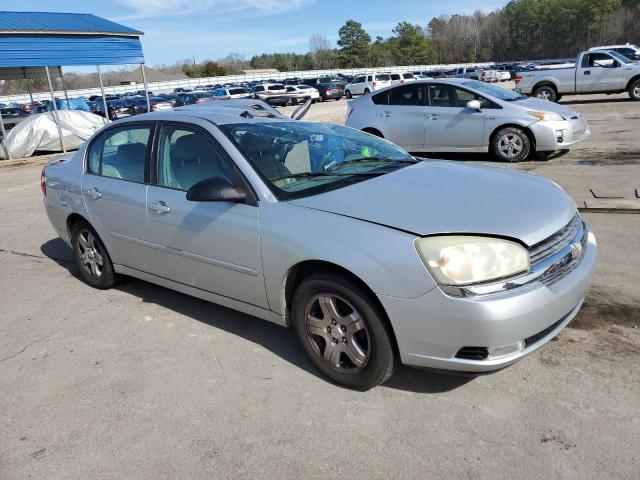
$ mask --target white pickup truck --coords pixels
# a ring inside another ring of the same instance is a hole
[[[577,56],[575,65],[564,68],[553,68],[518,72],[515,79],[517,90],[522,93],[536,97],[556,102],[565,94],[619,93],[627,91],[632,100],[640,101],[640,63],[636,63],[615,51],[604,50],[582,52]]]

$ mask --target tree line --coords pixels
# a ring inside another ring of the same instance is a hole
[[[247,58],[234,52],[223,58],[196,63],[191,60],[181,60],[169,65],[158,65],[153,68],[170,73],[181,73],[194,78],[237,74],[248,68],[272,68],[282,71],[343,68],[380,67],[400,65],[417,65],[528,60],[571,57],[580,51],[596,45],[623,43],[640,43],[640,0],[512,0],[503,7],[487,13],[478,10],[471,14],[440,16],[422,24],[405,21],[397,24],[389,37],[372,37],[358,20],[349,20],[338,29],[337,47],[333,46],[328,38],[319,34],[310,35],[308,53],[266,53]],[[65,75],[66,86],[70,89],[91,87],[97,84],[96,75],[79,75],[70,73]],[[0,89],[0,94],[26,92],[24,81],[7,81]],[[129,71],[124,70],[105,73],[105,84],[116,85]],[[35,91],[46,90],[43,81],[36,81]]]

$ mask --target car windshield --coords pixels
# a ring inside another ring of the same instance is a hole
[[[481,81],[474,80],[470,80],[462,84],[465,86],[471,88],[480,93],[482,93],[504,101],[512,101],[526,98],[520,94],[501,87],[494,86]]]
[[[396,170],[417,162],[414,158],[402,149],[383,139],[344,126],[319,123],[294,121],[284,122],[227,124],[218,126],[233,142],[262,178],[277,198],[283,200],[303,197],[336,189]]]

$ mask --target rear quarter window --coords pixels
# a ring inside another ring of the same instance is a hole
[[[391,76],[387,74],[383,74],[379,75],[376,75],[376,80],[381,81],[389,81],[391,80]]]

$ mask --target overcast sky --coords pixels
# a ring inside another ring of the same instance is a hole
[[[481,2],[468,0],[445,1],[435,0],[178,0],[2,0],[0,10],[49,11],[91,13],[143,31],[143,48],[148,65],[172,63],[179,59],[195,57],[198,62],[208,58],[217,59],[235,51],[249,58],[254,54],[274,52],[307,52],[309,35],[318,33],[326,36],[335,44],[339,27],[351,18],[361,22],[374,39],[376,35],[389,36],[393,27],[402,20],[425,25],[431,18],[444,14],[469,13],[479,8],[487,12],[505,4],[507,0],[485,0]]]

